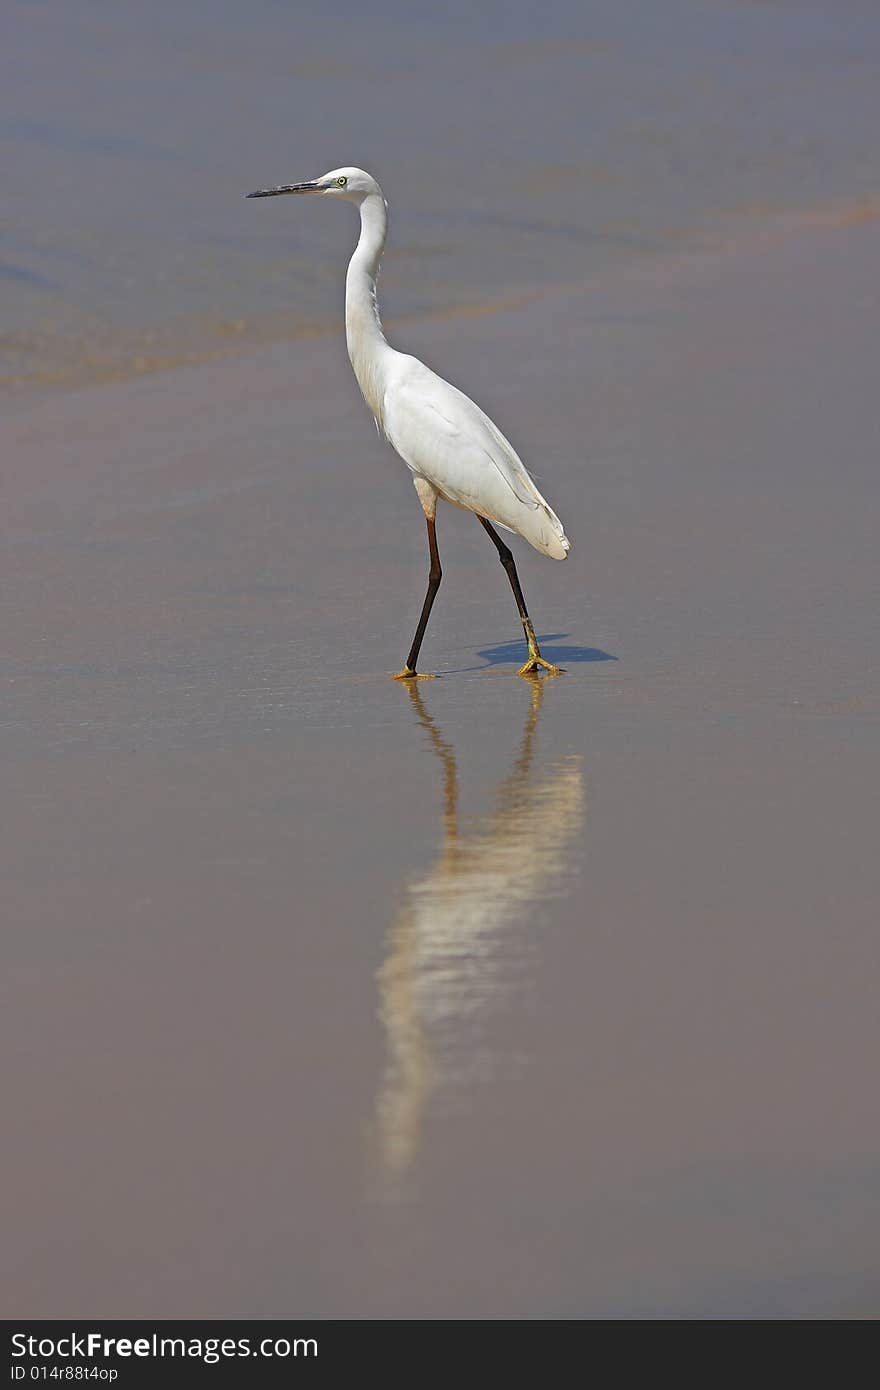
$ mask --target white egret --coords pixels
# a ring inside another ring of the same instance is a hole
[[[316,180],[262,189],[245,196],[252,198],[294,194],[319,194],[352,202],[360,208],[361,232],[347,271],[345,317],[348,352],[357,381],[380,429],[409,468],[426,519],[430,559],[428,589],[409,655],[397,679],[417,679],[416,662],[442,575],[434,525],[438,498],[475,514],[491,538],[510,581],[527,642],[528,658],[518,674],[530,674],[542,668],[555,676],[561,669],[542,658],[522,593],[512,553],[491,523],[518,534],[543,554],[564,561],[570,548],[561,522],[542,496],[510,443],[474,402],[415,358],[392,349],[385,338],[377,306],[376,281],[387,234],[387,205],[378,182],[362,169],[347,167],[333,170]]]

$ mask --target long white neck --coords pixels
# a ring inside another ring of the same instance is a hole
[[[385,374],[392,351],[385,338],[379,314],[376,295],[376,282],[387,233],[387,213],[384,198],[378,193],[370,193],[360,204],[361,229],[360,236],[347,270],[345,317],[348,353],[361,390],[376,419],[381,424]]]

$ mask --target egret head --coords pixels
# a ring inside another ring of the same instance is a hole
[[[373,177],[363,170],[355,167],[342,167],[331,171],[315,180],[263,189],[244,195],[249,198],[268,197],[286,194],[320,194],[348,200],[359,204],[365,198],[372,194],[382,196],[379,185]]]

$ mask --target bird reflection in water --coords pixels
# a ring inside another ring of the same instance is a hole
[[[524,976],[534,944],[532,908],[556,885],[566,867],[566,850],[583,825],[584,797],[580,758],[569,757],[549,767],[534,769],[537,728],[544,692],[539,678],[531,676],[529,706],[517,756],[509,775],[498,785],[493,812],[470,827],[460,825],[458,768],[454,748],[437,726],[415,681],[405,688],[442,770],[444,790],[443,837],[435,864],[406,888],[405,902],[387,934],[387,956],[378,974],[381,1018],[387,1038],[387,1066],[375,1108],[380,1161],[384,1170],[404,1174],[417,1158],[428,1099],[452,1102],[466,1087],[489,1082],[506,1060],[486,1049],[486,1017],[515,994]]]

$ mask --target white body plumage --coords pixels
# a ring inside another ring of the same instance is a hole
[[[539,491],[509,441],[473,401],[414,357],[394,350],[385,339],[376,303],[376,281],[387,234],[387,207],[378,183],[362,170],[348,168],[331,172],[322,182],[345,178],[342,194],[359,203],[362,230],[346,276],[346,334],[350,360],[362,392],[382,432],[412,472],[425,510],[437,497],[482,516],[522,536],[539,551],[557,560],[565,559],[570,548],[561,523]]]
[[[539,491],[510,443],[475,403],[412,356],[394,351],[385,338],[377,306],[376,282],[387,233],[387,206],[377,181],[361,169],[350,167],[331,171],[318,180],[258,190],[247,197],[310,193],[342,198],[359,206],[362,230],[347,271],[345,320],[348,351],[356,379],[380,429],[410,470],[426,519],[431,563],[426,598],[406,664],[395,679],[425,679],[416,672],[416,662],[442,574],[434,522],[438,498],[476,514],[493,541],[513,590],[528,648],[528,659],[517,674],[530,676],[541,670],[557,676],[562,670],[542,656],[520,586],[513,555],[492,526],[492,522],[521,536],[540,552],[560,561],[566,558],[570,547],[561,522]]]

